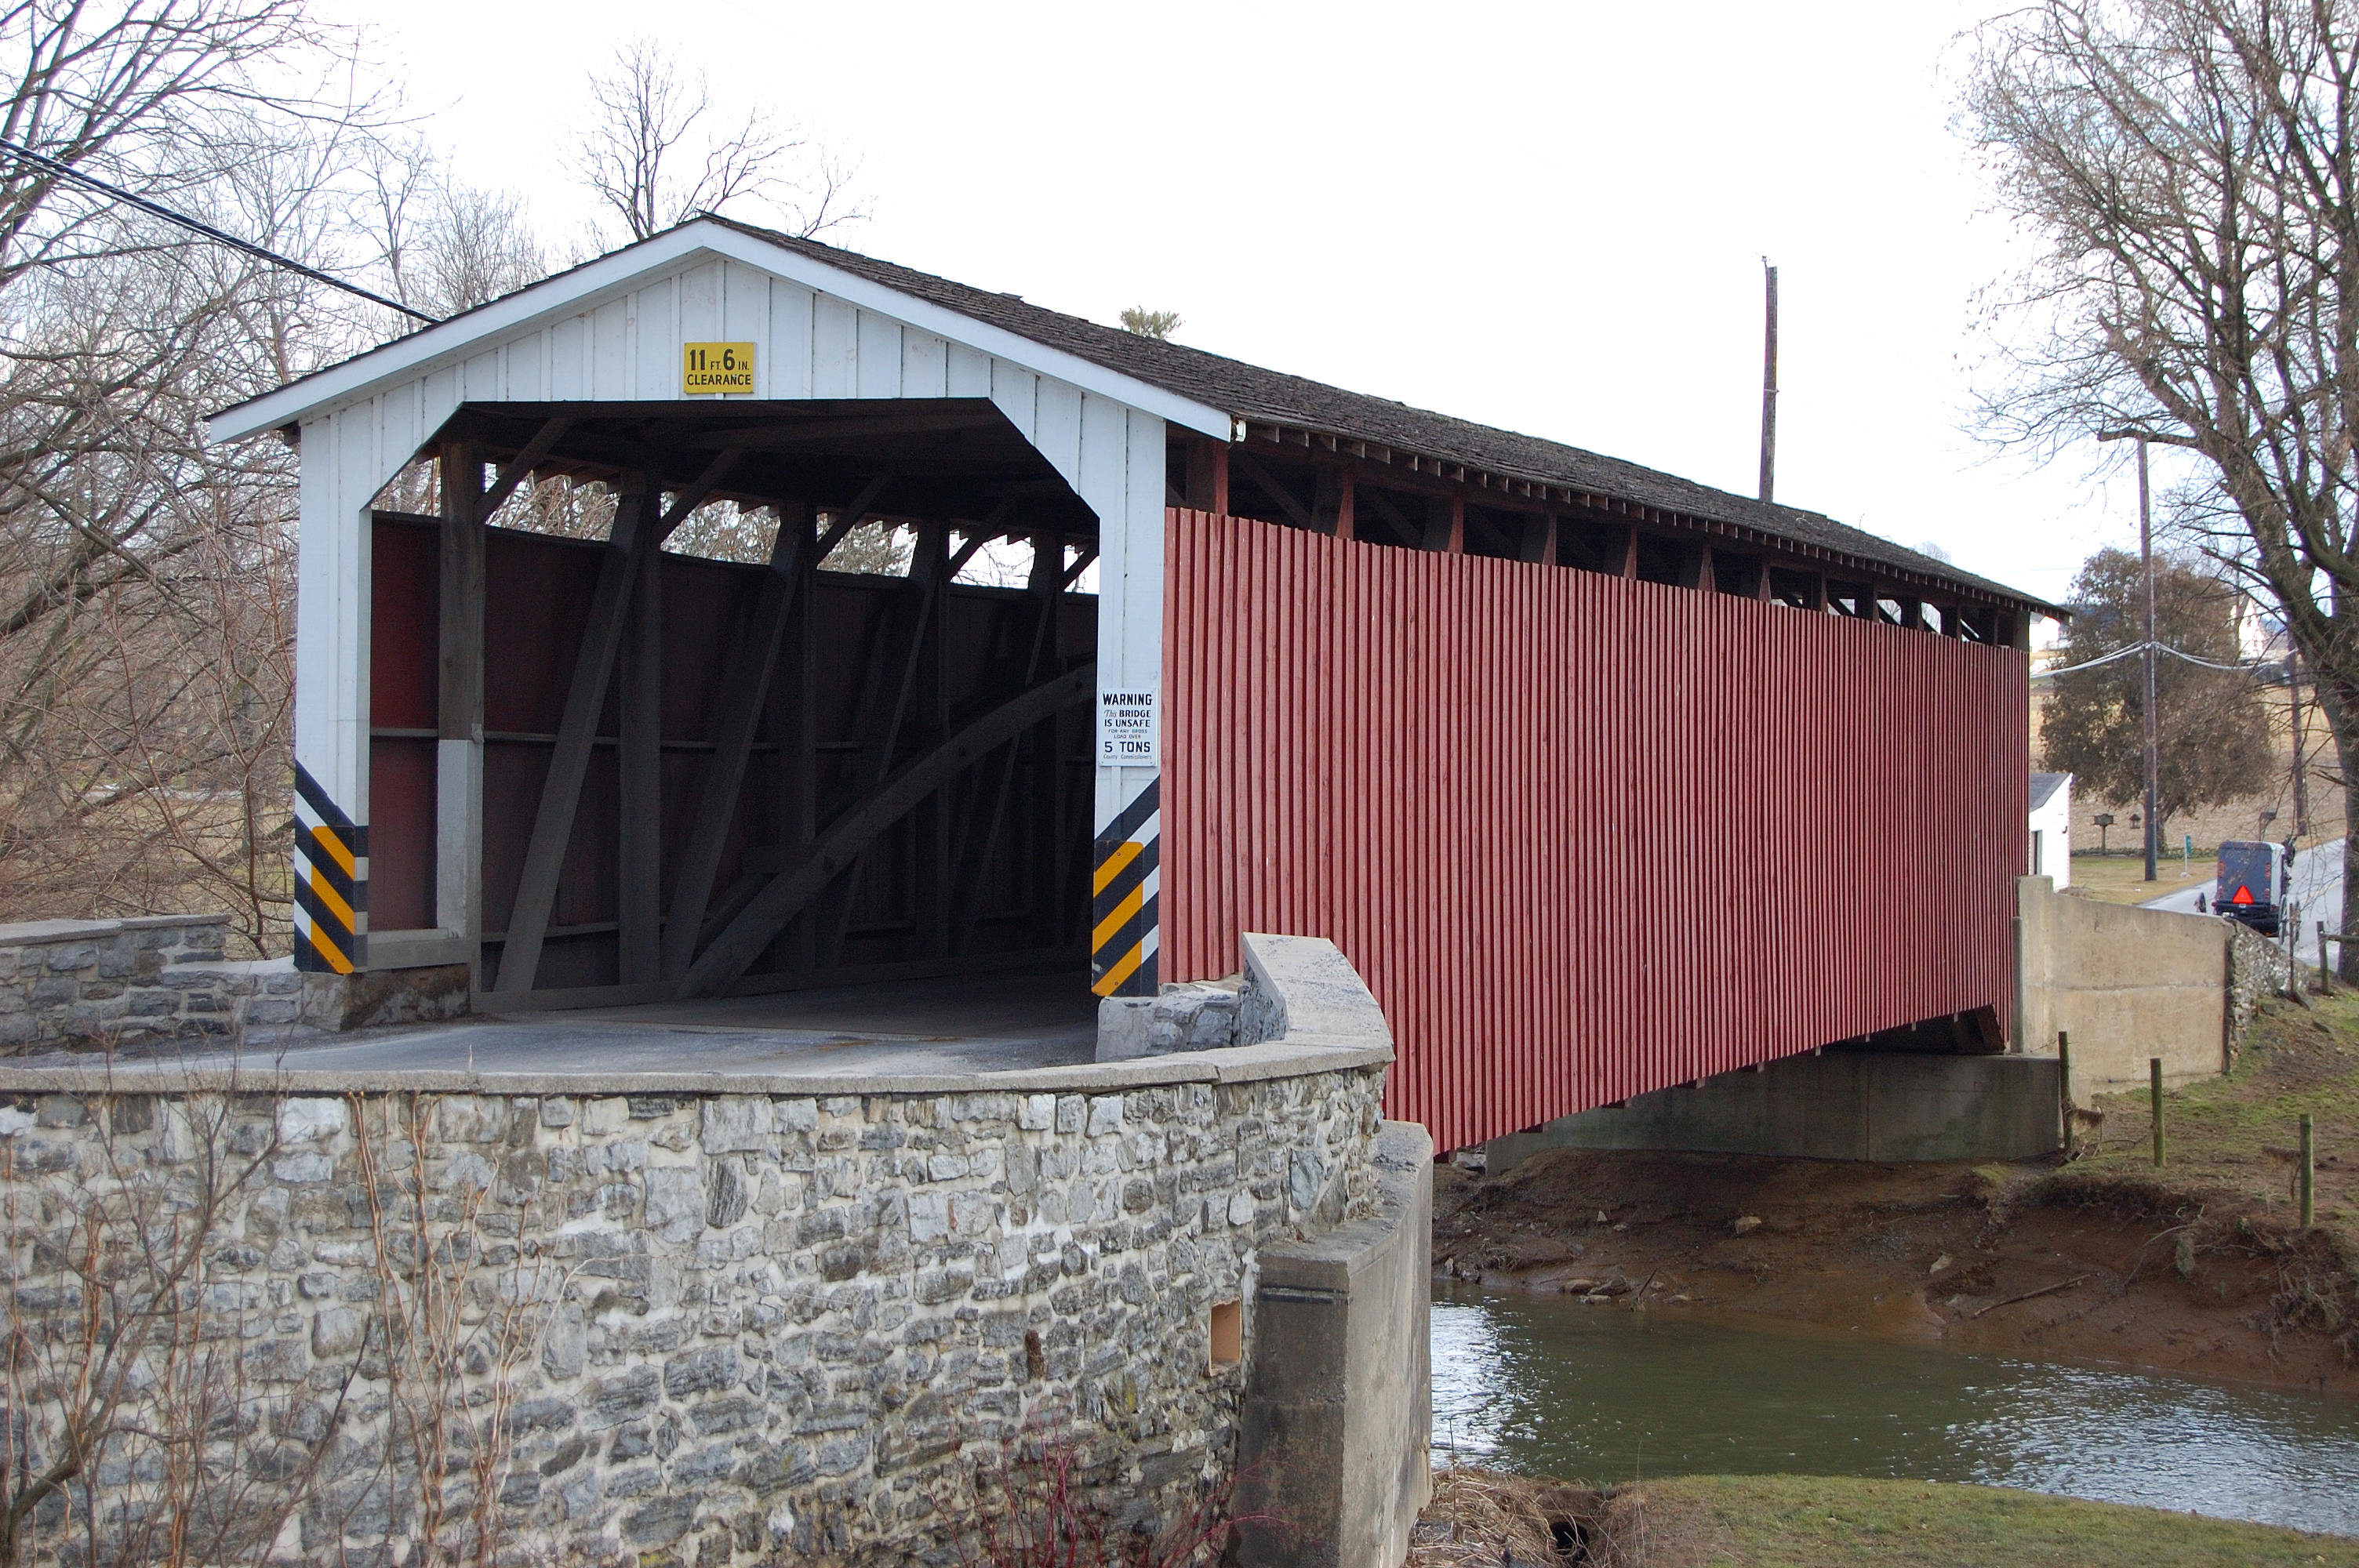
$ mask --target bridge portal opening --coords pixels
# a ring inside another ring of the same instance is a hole
[[[1086,1003],[1098,518],[993,403],[941,400],[462,405],[379,499],[370,521],[368,968],[466,964],[478,1006],[496,1011],[699,1001],[889,980],[1036,971]]]

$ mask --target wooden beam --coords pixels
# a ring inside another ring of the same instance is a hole
[[[690,444],[708,449],[727,446],[786,453],[801,449],[840,448],[845,441],[864,438],[949,436],[1003,426],[1005,417],[995,411],[978,414],[847,415],[832,417],[817,416],[808,424],[727,427],[693,439]]]
[[[1311,528],[1317,532],[1348,539],[1350,535],[1344,514],[1344,497],[1347,487],[1346,470],[1339,465],[1321,465],[1316,471]]]
[[[956,871],[950,885],[946,957],[962,957],[971,945],[992,862],[995,855],[1024,740],[1022,733],[1011,737],[1001,749],[998,768],[985,768],[981,785],[970,794],[962,842],[958,845]],[[1035,568],[1027,589],[1038,601],[1021,685],[1027,690],[1038,681],[1041,664],[1053,656],[1051,646],[1060,605],[1054,573],[1041,569],[1044,563],[1036,550]]]
[[[696,508],[704,503],[742,457],[742,449],[732,448],[723,450],[714,457],[698,477],[683,489],[675,492],[655,532],[655,543],[658,546],[674,532]]]
[[[871,480],[846,506],[821,508],[830,519],[830,525],[820,539],[811,559],[813,569],[823,568],[828,557],[847,535],[863,521],[871,507],[893,481],[893,476],[887,475]]]
[[[1182,505],[1194,510],[1214,513],[1217,486],[1214,470],[1219,453],[1224,452],[1224,445],[1208,437],[1190,435],[1180,438],[1184,442],[1184,479]]]
[[[1765,556],[1756,559],[1753,566],[1752,597],[1760,601],[1767,602],[1773,598],[1770,563],[1768,557]]]
[[[487,521],[515,489],[548,455],[573,422],[570,417],[559,416],[549,419],[512,460],[502,466],[495,481],[484,494],[478,516]]]
[[[1093,545],[1082,548],[1072,564],[1065,569],[1060,583],[1060,592],[1069,589],[1097,557],[1099,551]]]
[[[744,781],[784,637],[814,546],[807,507],[782,503],[777,509],[778,525],[769,562],[746,627],[732,649],[720,687],[723,703],[715,750],[680,860],[660,955],[661,978],[674,979],[686,971],[703,926],[720,862],[739,808]]]
[[[880,646],[885,651],[899,643],[897,660],[887,653],[876,659],[876,679],[869,687],[860,739],[861,770],[874,784],[890,774],[929,643],[937,643],[940,589],[946,580],[947,529],[930,525],[922,528],[912,552],[908,577],[888,614],[898,635],[886,634]],[[830,895],[819,922],[820,963],[828,967],[839,962],[861,868],[855,858]]]
[[[1465,513],[1463,496],[1454,492],[1446,496],[1429,497],[1428,513],[1421,546],[1429,551],[1456,555],[1464,553]]]
[[[603,556],[559,731],[530,836],[495,986],[495,993],[510,994],[532,989],[596,730],[620,642],[633,589],[647,555],[656,548],[658,530],[651,517],[656,499],[642,478],[639,488],[625,493],[618,505],[613,535]]]
[[[1552,514],[1539,513],[1525,517],[1518,556],[1522,561],[1538,564],[1554,564],[1555,551],[1553,547],[1556,531],[1556,518]]]
[[[441,522],[439,536],[439,622],[434,892],[436,926],[466,941],[471,985],[480,983],[485,597],[487,545],[481,449],[471,443],[451,443],[440,452]]]
[[[676,994],[683,999],[720,996],[737,981],[789,920],[840,875],[850,871],[877,837],[957,775],[1022,731],[1067,707],[1088,701],[1095,692],[1096,667],[1093,663],[1043,682],[991,708],[882,782],[856,805],[840,815],[818,838],[808,860],[773,879],[708,946],[679,981]]]
[[[966,535],[961,548],[950,558],[944,580],[954,580],[958,573],[984,546],[998,536],[995,534],[976,533]]]
[[[619,653],[618,822],[617,863],[618,977],[621,984],[647,984],[661,979],[662,860],[661,741],[664,699],[662,675],[662,577],[660,551],[650,551],[636,578]]]
[[[776,842],[796,862],[807,857],[818,830],[818,717],[821,706],[819,675],[823,657],[818,644],[820,624],[813,607],[821,544],[812,541],[802,551],[793,579],[792,608],[785,641],[785,665],[777,682],[784,687],[785,709],[779,721],[780,782],[774,819]],[[817,923],[805,917],[789,927],[786,959],[792,968],[817,968]]]
[[[1304,529],[1316,531],[1318,526],[1312,512],[1278,481],[1260,461],[1249,454],[1240,451],[1232,455],[1233,467],[1267,493],[1286,513],[1294,524]]]
[[[1583,530],[1573,526],[1571,518],[1551,515],[1551,522],[1555,546],[1555,564],[1594,571],[1606,570],[1602,555],[1583,535]]]
[[[1338,469],[1340,486],[1337,506],[1335,537],[1349,540],[1356,538],[1356,502],[1354,476],[1349,467]]]
[[[1717,587],[1713,553],[1709,543],[1700,540],[1692,546],[1682,573],[1682,585],[1704,592],[1715,592]]]
[[[1419,543],[1420,531],[1382,490],[1372,489],[1364,499],[1370,510],[1379,515],[1395,532],[1398,542],[1413,546]]]

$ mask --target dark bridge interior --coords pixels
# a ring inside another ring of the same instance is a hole
[[[583,1003],[695,999],[853,980],[1066,963],[1085,972],[1095,599],[1071,589],[1096,551],[1096,518],[988,402],[597,406],[596,418],[575,418],[564,406],[467,406],[436,436],[438,515],[379,511],[374,527],[369,926],[373,934],[459,929],[480,944],[480,989],[511,998]],[[677,554],[663,542],[718,501],[776,528],[756,560]],[[614,495],[603,537],[559,537],[531,524],[534,486],[562,478]],[[440,743],[481,736],[479,841],[456,846],[439,795],[458,779]],[[902,572],[827,570],[821,563],[863,522],[892,524],[909,546]],[[1028,545],[1032,568],[1018,587],[955,581],[982,548],[1000,540]]]

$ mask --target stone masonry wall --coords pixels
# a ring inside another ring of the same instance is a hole
[[[0,925],[0,1054],[96,1048],[179,1038],[229,1040],[245,1025],[289,1024],[297,1020],[302,980],[290,965],[224,961],[226,915],[48,922]]]
[[[2252,1021],[2264,997],[2284,994],[2292,984],[2293,965],[2283,946],[2238,923],[2223,922],[2228,930],[2228,1027],[2227,1061],[2231,1066],[2242,1052]]]
[[[521,1560],[672,1564],[944,1560],[944,1489],[1010,1433],[1066,1431],[1081,1444],[1085,1484],[1136,1520],[1170,1516],[1233,1463],[1243,1373],[1208,1360],[1208,1313],[1217,1303],[1250,1299],[1257,1248],[1323,1231],[1374,1209],[1381,1066],[1242,1081],[1185,1082],[1096,1093],[806,1096],[0,1096],[0,1186],[7,1195],[1,1284],[10,1328],[58,1333],[86,1284],[63,1269],[78,1217],[112,1200],[186,1203],[214,1150],[243,1151],[261,1166],[226,1202],[190,1292],[209,1343],[235,1345],[247,1429],[219,1453],[266,1479],[316,1465],[316,1494],[278,1538],[278,1552],[315,1563],[409,1561],[419,1488],[388,1423],[402,1391],[384,1346],[415,1343],[387,1300],[388,1280],[421,1281],[398,1219],[419,1176],[432,1255],[457,1260],[474,1321],[515,1302],[530,1333],[515,1357],[468,1352],[462,1381],[478,1429],[495,1423],[513,1444],[492,1482],[503,1538]],[[68,1500],[46,1506],[36,1563],[73,1561]],[[136,1492],[136,1464],[98,1482]],[[465,1474],[442,1490],[478,1496]]]

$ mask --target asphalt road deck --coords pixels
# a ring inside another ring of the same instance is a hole
[[[500,1075],[591,1072],[602,1075],[701,1074],[773,1077],[785,1075],[859,1077],[1021,1070],[1089,1063],[1094,1053],[1096,1000],[1078,973],[1038,973],[874,983],[706,1001],[499,1014],[337,1035],[310,1030],[255,1031],[239,1054],[168,1048],[115,1058],[115,1076],[238,1067],[242,1072],[429,1071]],[[10,1067],[91,1066],[87,1054],[16,1057]]]

